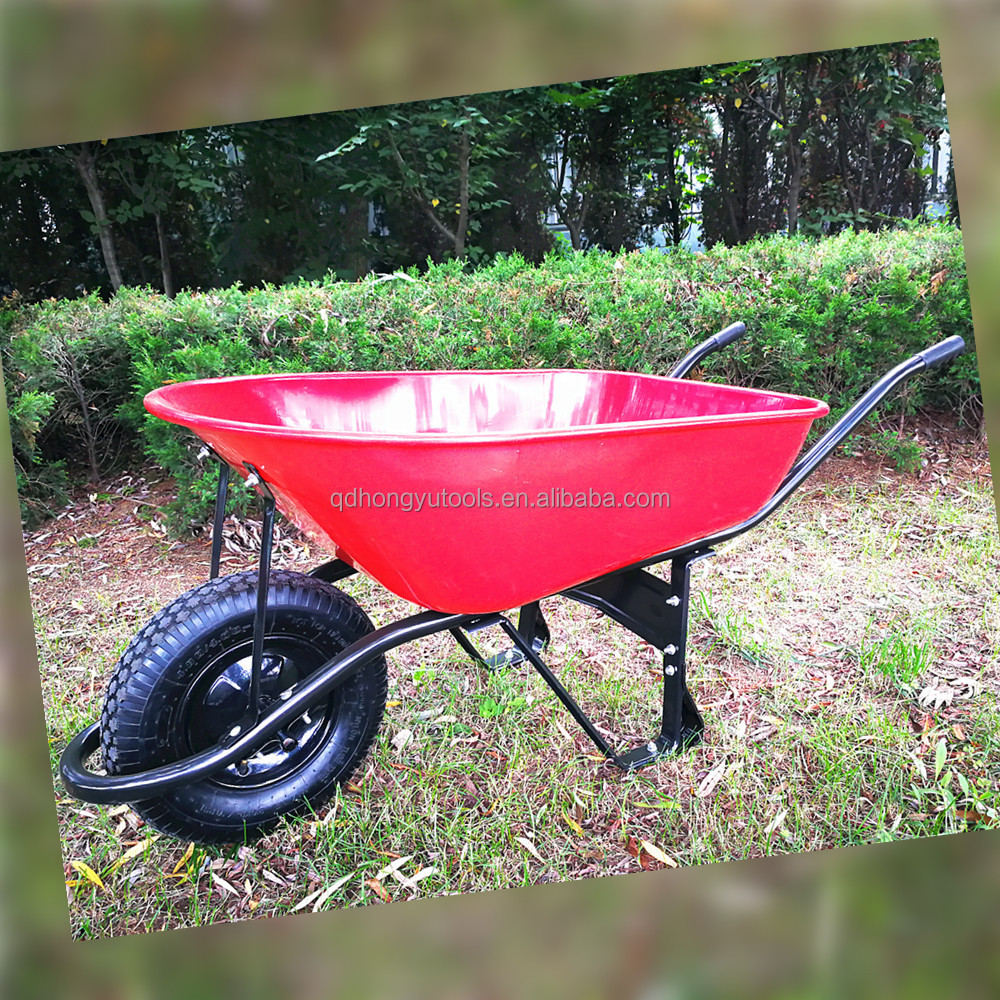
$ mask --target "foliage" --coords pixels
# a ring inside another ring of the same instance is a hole
[[[695,237],[731,245],[768,233],[832,234],[845,229],[878,229],[925,213],[937,173],[924,154],[937,148],[946,127],[938,51],[932,39],[417,102],[0,154],[0,292],[15,289],[31,300],[149,284],[165,290],[261,285],[335,273],[345,279],[455,258],[477,265],[515,251],[535,263],[564,234],[574,249],[630,250],[656,242],[677,245]],[[948,181],[937,200],[957,220],[957,204]]]
[[[49,512],[53,504],[64,502],[68,470],[97,482],[103,472],[114,467],[133,434],[119,412],[132,393],[130,359],[116,310],[94,294],[68,303],[51,299],[30,307],[11,299],[3,303],[0,337],[10,428],[22,504],[22,516],[31,521]]]
[[[140,397],[168,381],[273,371],[551,367],[586,367],[666,373],[690,346],[739,318],[748,325],[749,336],[706,361],[704,375],[718,381],[780,390],[825,399],[836,412],[853,402],[879,374],[904,357],[954,333],[973,343],[961,234],[943,223],[875,233],[847,231],[824,241],[779,236],[700,254],[677,250],[612,255],[601,251],[551,253],[537,268],[513,253],[469,273],[457,259],[349,283],[327,278],[245,290],[237,286],[207,293],[180,291],[173,301],[149,290],[123,289],[105,305],[97,296],[32,305],[8,301],[0,316],[12,435],[28,483],[44,465],[78,456],[90,440],[102,472],[124,432],[145,446],[151,461],[177,477],[183,499],[177,516],[182,525],[203,521],[211,505],[212,477],[194,463],[190,435],[145,413]],[[979,390],[975,357],[969,352],[955,363],[912,381],[882,407],[885,412],[909,412],[924,404],[964,411],[975,405]],[[93,419],[88,440],[71,367],[58,353],[63,342],[70,348]]]
[[[360,167],[354,166],[354,177],[340,185],[341,190],[392,206],[408,201],[420,212],[450,254],[459,259],[467,257],[467,240],[482,228],[481,215],[506,203],[496,197],[496,161],[510,157],[505,144],[519,126],[518,104],[490,94],[469,98],[447,99],[357,111],[354,133],[336,148],[317,157],[319,163],[360,151],[368,152]]]
[[[817,235],[853,228],[878,229],[890,219],[919,217],[924,209],[932,166],[925,166],[924,158],[947,126],[937,43],[926,39],[893,46],[877,46],[748,61],[710,69],[712,76],[705,81],[718,87],[712,104],[720,128],[709,144],[717,165],[705,194],[705,230],[709,241],[741,242],[759,233],[777,230]]]

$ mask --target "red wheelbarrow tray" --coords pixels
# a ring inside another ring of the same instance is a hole
[[[195,380],[167,385],[146,395],[145,406],[158,417],[188,427],[245,477],[252,464],[274,495],[278,508],[311,538],[403,598],[433,610],[452,613],[486,613],[521,606],[743,522],[769,500],[794,462],[813,421],[829,413],[826,403],[800,396],[626,372],[557,369],[535,370],[284,374]]]

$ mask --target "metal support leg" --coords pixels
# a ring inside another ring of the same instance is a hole
[[[662,651],[663,675],[662,708],[660,731],[653,738],[624,754],[615,755],[569,694],[535,654],[528,655],[527,646],[521,635],[513,636],[521,649],[602,752],[621,768],[630,769],[646,766],[662,756],[676,752],[699,739],[705,726],[686,684],[685,656],[689,601],[690,568],[693,563],[712,554],[712,550],[703,550],[675,558],[671,565],[670,583],[642,570],[630,570],[606,576],[566,591],[565,595],[600,610]]]
[[[246,464],[251,474],[246,482],[261,488],[263,500],[263,512],[254,622],[251,667],[247,713],[241,724],[242,730],[257,723],[259,716],[260,687],[266,619],[267,600],[272,548],[275,511],[275,500],[259,473],[253,466]]]
[[[466,654],[476,663],[483,667],[489,668],[487,662],[460,628],[453,628],[449,630],[456,641]]]
[[[504,619],[499,623],[526,659],[530,661],[535,668],[602,753],[618,764],[618,758],[593,723],[540,657],[533,647],[508,620]]]
[[[228,463],[220,459],[219,479],[214,513],[210,570],[210,580],[219,577],[223,537],[223,531],[230,470]]]
[[[646,766],[662,756],[676,752],[699,740],[705,725],[686,684],[686,642],[688,622],[690,567],[693,562],[712,553],[702,553],[693,556],[681,557],[671,563],[670,597],[667,604],[675,610],[672,632],[675,637],[663,647],[663,695],[660,733],[652,740],[634,749],[620,758],[620,766],[630,769]]]

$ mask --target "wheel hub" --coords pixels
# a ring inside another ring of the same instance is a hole
[[[229,740],[245,730],[252,669],[252,657],[248,652],[235,658],[231,655],[207,671],[191,689],[185,713],[187,717],[186,738],[192,753]],[[334,716],[332,698],[327,704],[316,706],[288,723],[250,756],[229,766],[213,778],[216,782],[239,786],[266,784],[278,780],[307,761],[321,744],[332,722]],[[261,663],[259,713],[263,714],[295,684],[319,665],[319,657],[304,650],[266,650]]]

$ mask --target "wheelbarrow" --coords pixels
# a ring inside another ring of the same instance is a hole
[[[957,335],[917,354],[888,372],[796,461],[813,421],[828,414],[827,404],[810,398],[684,379],[696,364],[746,331],[738,322],[695,348],[665,377],[595,370],[465,371],[290,374],[196,380],[164,386],[145,396],[149,412],[192,430],[220,465],[209,578],[157,613],[127,647],[109,682],[100,718],[70,741],[60,760],[62,783],[77,798],[101,804],[130,803],[152,827],[185,840],[219,844],[254,839],[287,815],[318,809],[361,764],[381,724],[387,691],[386,651],[445,630],[482,669],[531,663],[605,757],[624,770],[642,767],[699,741],[705,725],[686,683],[685,658],[691,565],[770,516],[871,410],[905,379],[956,357],[965,347]],[[662,653],[662,710],[659,732],[633,749],[616,752],[541,657],[550,635],[538,602],[556,594],[600,610]],[[262,496],[263,521],[258,570],[219,577],[225,505],[231,468]],[[335,556],[307,574],[270,569],[275,508]],[[424,609],[377,630],[355,600],[334,585],[359,570]],[[500,627],[511,643],[504,654],[485,657],[472,641],[477,630]],[[646,569],[669,560],[669,583]],[[99,749],[106,774],[86,766]]]

